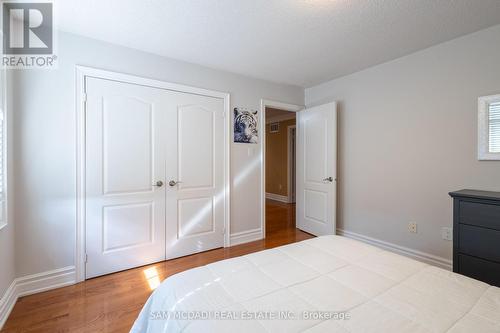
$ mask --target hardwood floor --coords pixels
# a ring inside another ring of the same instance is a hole
[[[7,332],[128,332],[142,307],[151,293],[151,287],[173,274],[195,267],[208,264],[213,262],[299,241],[314,237],[295,228],[295,204],[285,204],[273,201],[266,201],[266,239],[227,248],[223,248],[133,269],[88,280],[75,285],[20,298],[14,308],[2,331]]]

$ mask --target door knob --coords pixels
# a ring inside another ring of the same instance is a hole
[[[157,181],[156,184],[152,185],[158,187],[162,187],[163,186],[163,182],[161,181]]]
[[[172,187],[177,185],[182,182],[178,181],[171,180],[170,182],[169,180],[169,186],[170,186]]]
[[[333,182],[334,178],[333,180],[333,177],[329,177],[322,180],[324,181]]]

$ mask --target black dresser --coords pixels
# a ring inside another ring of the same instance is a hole
[[[453,271],[485,282],[496,286],[500,286],[500,192],[492,192],[472,190],[462,190],[449,193],[454,200],[453,207]]]

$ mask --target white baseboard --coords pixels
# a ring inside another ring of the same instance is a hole
[[[262,239],[263,238],[262,233],[262,231],[259,227],[258,229],[254,229],[242,232],[235,233],[230,235],[230,246],[232,246],[250,242]]]
[[[269,199],[285,203],[289,203],[289,199],[288,196],[285,196],[272,193],[267,193],[266,191],[266,199]]]
[[[19,278],[16,279],[16,288],[17,296],[20,297],[53,289],[77,283],[76,282],[75,275],[75,266],[70,266],[68,267],[62,268],[46,272],[31,275]]]
[[[13,281],[3,296],[0,300],[0,329],[3,327],[18,298],[36,293],[71,285],[76,283],[75,266],[69,266],[67,267],[45,272],[17,278]]]
[[[448,259],[423,252],[384,241],[363,235],[349,231],[341,229],[337,229],[337,234],[343,236],[357,240],[389,251],[409,257],[413,259],[433,265],[450,271],[452,270],[452,261]]]
[[[17,300],[17,296],[15,292],[16,286],[16,280],[14,280],[5,292],[1,299],[0,300],[0,330],[1,330],[7,319],[15,304]]]

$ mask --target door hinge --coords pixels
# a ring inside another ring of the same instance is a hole
[[[226,235],[226,229],[224,226],[222,233],[224,235]]]
[[[87,93],[83,93],[82,96],[83,103],[87,103]]]
[[[88,261],[88,254],[85,254],[84,263],[87,263]]]

